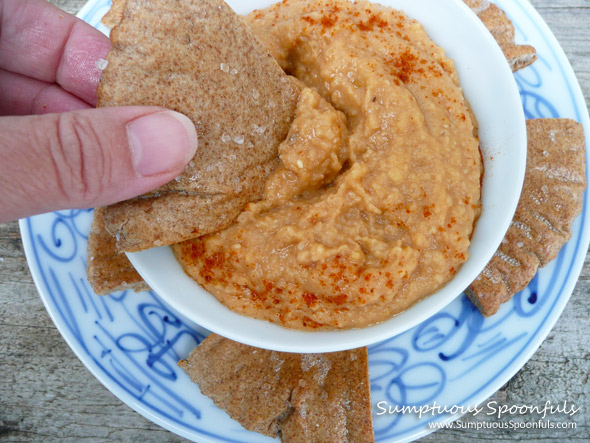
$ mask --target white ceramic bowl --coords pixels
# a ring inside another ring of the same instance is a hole
[[[403,10],[407,15],[420,21],[434,41],[446,50],[448,56],[454,60],[464,92],[479,122],[479,134],[485,169],[482,193],[482,214],[476,225],[469,250],[470,256],[450,283],[435,293],[406,311],[380,324],[365,328],[339,331],[311,332],[292,330],[261,320],[252,319],[230,311],[185,274],[168,246],[128,255],[132,262],[146,281],[167,304],[201,326],[228,338],[254,346],[276,350],[294,352],[324,352],[348,349],[375,343],[401,333],[418,324],[437,312],[463,292],[482,270],[500,244],[516,209],[524,177],[526,158],[526,132],[524,115],[516,83],[503,55],[493,38],[473,13],[459,0],[379,0],[381,4]],[[271,5],[273,0],[258,0],[246,2],[239,0],[227,1],[241,15]]]

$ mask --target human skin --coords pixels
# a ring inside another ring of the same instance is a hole
[[[166,183],[181,173],[194,154],[198,144],[195,127],[185,115],[157,107],[123,107],[94,109],[97,101],[96,92],[101,73],[100,66],[106,58],[111,45],[108,38],[84,22],[41,0],[0,0],[0,222],[54,210],[102,206],[139,195]]]

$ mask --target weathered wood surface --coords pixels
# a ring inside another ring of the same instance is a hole
[[[17,223],[7,223],[0,226],[0,441],[77,441],[84,439],[95,441],[139,441],[144,442],[185,441],[147,420],[122,403],[96,380],[75,356],[55,328],[43,306],[32,281],[24,256]],[[590,342],[586,334],[590,325],[590,305],[587,301],[590,294],[590,255],[588,257],[572,298],[554,329],[526,366],[492,398],[503,404],[544,405],[548,399],[556,403],[566,400],[582,408],[575,418],[576,430],[544,429],[496,430],[444,430],[424,438],[423,441],[450,441],[471,442],[484,440],[495,441],[590,441]],[[579,79],[587,104],[590,98],[590,2],[586,0],[531,0],[544,18],[565,50]],[[69,13],[76,13],[84,4],[85,0],[50,0]]]

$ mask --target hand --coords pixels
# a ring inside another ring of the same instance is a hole
[[[92,207],[105,205],[130,198],[160,186],[181,173],[194,154],[197,146],[197,137],[194,126],[188,118],[176,112],[154,107],[125,107],[92,109],[96,104],[96,92],[101,73],[99,67],[110,48],[110,39],[82,21],[41,0],[0,0],[0,222],[59,209]]]

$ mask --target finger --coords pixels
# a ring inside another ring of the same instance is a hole
[[[96,105],[96,89],[102,72],[96,62],[105,58],[110,46],[110,40],[91,26],[42,0],[5,0],[0,2],[0,68],[34,78],[47,83],[58,83],[62,88],[92,105]]]
[[[90,108],[89,104],[69,93],[64,90],[56,84],[50,84],[17,74],[6,71],[0,70],[0,115],[21,115],[55,113],[65,112],[80,109]]]
[[[83,110],[60,114],[49,114],[41,116],[0,117],[0,222],[48,211],[69,208],[83,208],[101,206],[131,198],[164,184],[180,174],[193,156],[197,146],[197,136],[194,126],[188,118],[173,111],[150,107],[120,107]]]

